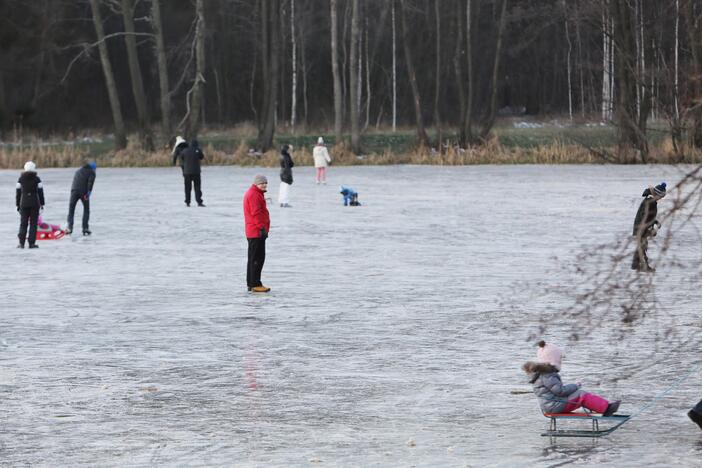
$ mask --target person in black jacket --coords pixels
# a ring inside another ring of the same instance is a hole
[[[292,146],[286,144],[281,148],[280,163],[281,169],[280,174],[281,182],[279,192],[279,201],[280,207],[292,207],[289,203],[289,198],[290,188],[293,182],[292,169],[294,167],[294,163],[291,157],[290,153],[292,150]]]
[[[204,159],[204,155],[197,140],[192,140],[187,147],[180,149],[176,146],[174,153],[174,163],[180,157],[184,180],[185,198],[185,205],[190,206],[192,185],[194,184],[195,196],[198,206],[203,207],[205,206],[202,199],[201,184],[201,165],[200,161]]]
[[[17,210],[20,214],[20,226],[18,236],[19,241],[18,248],[24,248],[26,237],[27,239],[27,228],[29,223],[29,239],[28,237],[29,248],[37,248],[36,241],[37,223],[39,212],[45,206],[44,194],[41,181],[36,172],[36,165],[30,161],[24,164],[24,171],[20,176],[16,186],[16,204]]]
[[[649,260],[647,254],[648,238],[656,236],[660,222],[656,219],[657,215],[657,201],[663,198],[666,194],[666,183],[662,181],[659,185],[645,189],[642,195],[644,198],[639,207],[636,215],[633,227],[633,235],[636,239],[637,245],[631,268],[638,271],[651,272],[656,270],[649,265]]]
[[[180,159],[180,167],[183,172],[183,164],[181,156],[181,152],[188,148],[188,144],[186,140],[181,136],[177,136],[175,142],[172,152],[173,161],[173,165],[176,165]]]
[[[92,235],[89,228],[90,206],[90,198],[96,176],[96,161],[91,161],[80,168],[75,172],[71,188],[66,233],[70,235],[73,231],[75,209],[78,201],[80,200],[83,206],[82,229],[83,235]]]

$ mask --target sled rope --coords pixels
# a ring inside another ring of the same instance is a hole
[[[673,390],[679,386],[689,378],[693,374],[697,372],[702,367],[702,363],[699,363],[677,380],[671,385],[663,391],[658,394],[650,401],[632,413],[629,419],[630,420],[639,415],[654,405]]]

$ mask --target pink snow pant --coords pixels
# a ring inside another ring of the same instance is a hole
[[[318,183],[322,182],[326,182],[326,167],[317,167],[316,170],[316,182]]]
[[[609,403],[606,399],[594,394],[588,393],[579,390],[571,395],[563,412],[571,412],[581,407],[588,409],[597,413],[603,413],[607,410]]]

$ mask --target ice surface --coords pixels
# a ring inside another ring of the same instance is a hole
[[[642,188],[655,181],[675,182],[682,169],[662,166],[521,166],[407,167],[331,167],[328,186],[313,184],[313,168],[295,168],[290,209],[277,208],[278,170],[206,166],[202,177],[206,208],[184,207],[180,169],[99,169],[92,201],[92,237],[45,241],[34,251],[14,249],[18,219],[13,206],[17,171],[0,171],[0,239],[0,465],[75,466],[215,465],[260,466],[557,466],[570,463],[617,466],[698,466],[702,455],[702,434],[684,415],[702,396],[700,375],[693,376],[651,409],[607,438],[551,441],[538,435],[547,426],[525,381],[519,365],[536,354],[533,344],[526,341],[543,304],[514,284],[525,281],[558,282],[551,274],[555,255],[567,263],[582,245],[594,245],[629,232]],[[648,353],[653,345],[646,332],[637,334],[628,355],[614,358],[613,343],[596,335],[569,346],[563,372],[565,381],[581,380],[593,391],[623,399],[622,412],[635,411],[676,379],[696,357],[684,356],[658,362],[651,371],[614,383],[619,367]],[[273,292],[262,297],[245,292],[246,242],[243,233],[241,197],[257,171],[270,178],[272,228],[262,280]],[[685,271],[656,272],[661,315],[698,328],[701,288],[680,283]],[[64,223],[73,170],[39,170],[46,188],[46,222]],[[363,207],[342,207],[339,184],[355,187]],[[525,304],[520,314],[500,305],[505,298]],[[557,323],[547,339],[565,344]],[[692,240],[678,251],[691,252],[699,247]]]

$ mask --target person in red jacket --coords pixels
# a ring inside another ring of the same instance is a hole
[[[248,243],[247,285],[249,291],[260,293],[270,292],[270,288],[261,284],[261,274],[265,258],[265,243],[270,227],[270,220],[264,195],[267,190],[268,181],[265,176],[256,175],[252,184],[245,194],[243,204],[245,223],[245,231]]]

